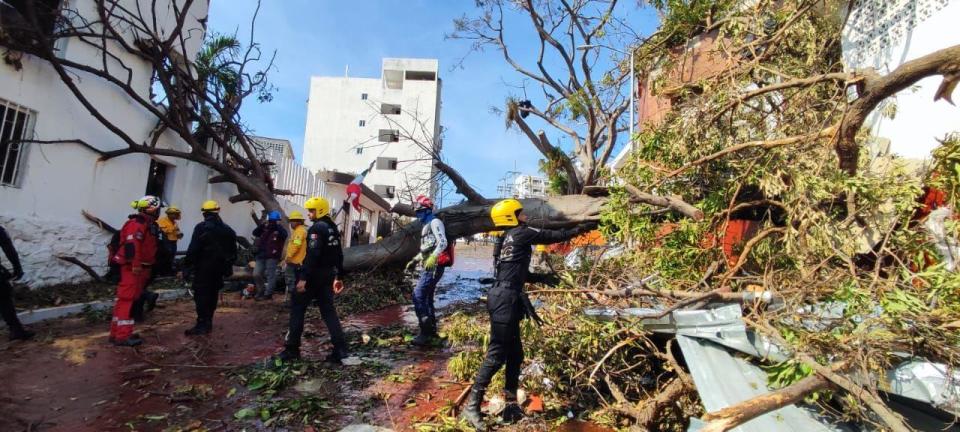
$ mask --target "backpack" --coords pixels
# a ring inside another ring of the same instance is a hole
[[[455,257],[455,241],[450,241],[446,249],[441,252],[438,256],[437,261],[437,265],[443,267],[450,267],[454,265]]]

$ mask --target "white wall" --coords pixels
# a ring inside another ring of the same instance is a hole
[[[428,81],[402,80],[402,89],[391,89],[383,78],[311,77],[303,160],[305,166],[311,170],[336,170],[342,172],[360,172],[378,157],[392,157],[400,161],[397,170],[373,170],[363,182],[371,188],[378,184],[396,186],[398,194],[409,186],[415,188],[414,194],[433,195],[435,184],[427,181],[435,171],[427,153],[411,141],[404,140],[394,143],[378,143],[379,129],[402,129],[422,142],[431,142],[439,136],[440,80]],[[415,59],[383,59],[383,74],[394,74],[408,70],[439,72],[437,60]],[[380,108],[382,103],[399,104],[404,113],[398,115],[381,115]],[[365,147],[360,155],[356,153],[356,146]],[[401,198],[411,198],[399,196],[388,201],[395,203]],[[366,122],[365,126],[358,126],[361,120]],[[361,96],[365,92],[368,96],[365,101]]]
[[[106,269],[108,235],[84,219],[80,212],[84,209],[119,229],[131,211],[129,202],[145,194],[150,156],[135,153],[100,162],[98,153],[76,144],[28,144],[21,160],[22,172],[17,187],[0,186],[0,223],[6,227],[20,253],[26,272],[25,284],[35,287],[90,278],[80,268],[55,259],[56,255],[74,256],[103,273]],[[39,140],[81,139],[98,149],[106,151],[125,147],[124,143],[95,119],[74,97],[47,63],[28,56],[23,58],[23,69],[18,71],[6,64],[0,64],[0,98],[26,107],[35,112],[32,138]],[[249,236],[253,226],[249,213],[260,206],[251,203],[231,204],[226,200],[237,191],[232,184],[209,185],[207,181],[212,172],[200,164],[169,158],[155,158],[169,164],[165,194],[166,201],[184,209],[182,225],[187,240],[201,218],[199,207],[205,199],[215,199],[221,202],[223,219],[235,228],[239,234]],[[79,73],[77,83],[106,117],[135,139],[146,139],[156,120],[116,88],[97,78]],[[65,58],[96,65],[97,51],[70,40],[65,51]],[[148,96],[150,71],[146,63],[125,57],[125,61],[132,68],[137,88]],[[181,148],[186,145],[168,132],[159,142],[160,147]],[[196,16],[205,16],[207,1],[195,2],[203,8],[190,11]],[[79,10],[89,10],[92,0],[76,0]],[[187,49],[196,51],[203,34],[196,34],[196,45]],[[184,240],[180,245],[181,250],[187,248]]]
[[[843,32],[843,57],[847,70],[874,68],[883,75],[906,62],[947,47],[960,44],[960,31],[956,30],[960,18],[960,0],[860,0],[851,13]],[[891,152],[907,158],[922,159],[930,157],[930,152],[940,144],[936,140],[948,133],[960,131],[960,108],[944,101],[934,102],[933,96],[941,81],[938,76],[921,80],[915,87],[902,91],[882,104],[867,120],[877,137],[889,139]],[[895,116],[891,119],[882,115],[885,106],[895,106]],[[960,92],[953,99],[960,100]]]

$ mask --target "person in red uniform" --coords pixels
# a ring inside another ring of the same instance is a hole
[[[151,267],[155,262],[158,245],[158,229],[155,221],[159,213],[161,202],[159,198],[148,195],[130,204],[139,212],[130,216],[120,231],[120,242],[112,260],[120,266],[120,281],[117,288],[117,294],[110,331],[110,342],[118,346],[136,346],[142,344],[143,340],[133,333],[134,320],[131,314],[134,302],[139,298],[150,277]]]

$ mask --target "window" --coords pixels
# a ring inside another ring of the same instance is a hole
[[[381,170],[396,170],[398,162],[396,158],[382,157],[378,157],[376,161],[376,169]]]
[[[365,127],[366,123],[366,121],[364,120],[359,120],[359,127]]]
[[[17,186],[22,172],[21,162],[25,147],[23,140],[29,137],[32,128],[33,112],[15,104],[0,99],[0,185],[9,186]]]
[[[162,201],[165,197],[164,190],[164,186],[166,182],[167,172],[168,166],[165,164],[156,160],[151,160],[145,193],[147,195],[152,195],[161,198]]]
[[[387,104],[385,103],[381,105],[381,114],[388,115],[397,115],[401,114],[401,105],[397,104]]]
[[[435,72],[429,71],[406,71],[405,78],[406,76],[406,80],[431,81],[436,81],[436,76]]]
[[[391,199],[395,197],[395,187],[387,185],[374,185],[374,191],[378,194],[385,198]]]
[[[361,96],[361,100],[367,100],[368,98],[368,94],[366,93],[362,93]]]
[[[379,142],[399,142],[399,130],[390,130],[380,129],[379,132]]]
[[[357,155],[359,155],[363,153],[363,147],[361,146],[357,146],[355,150]]]

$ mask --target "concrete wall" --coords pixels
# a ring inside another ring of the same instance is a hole
[[[379,131],[391,129],[401,130],[401,135],[413,136],[419,142],[430,143],[439,138],[440,84],[437,61],[417,59],[383,59],[382,78],[312,77],[305,132],[303,163],[311,171],[332,170],[357,173],[365,169],[378,157],[396,158],[399,162],[396,170],[373,169],[363,182],[372,188],[376,185],[396,186],[397,196],[388,200],[392,203],[421,193],[433,196],[436,183],[428,181],[435,171],[430,160],[430,155],[410,140],[390,143],[379,143]],[[437,78],[431,82],[406,79],[403,73],[408,70],[433,72]],[[381,105],[385,104],[400,104],[402,113],[398,115],[381,115]],[[414,189],[406,194],[407,188]],[[368,99],[361,99],[364,93]]]
[[[146,155],[128,155],[101,162],[97,153],[76,144],[27,144],[21,159],[22,171],[15,186],[0,186],[0,222],[10,233],[20,253],[26,272],[25,284],[35,287],[90,278],[80,268],[56,259],[56,255],[74,256],[102,272],[106,270],[106,248],[109,236],[84,219],[80,212],[84,209],[119,229],[131,211],[128,203],[145,193],[151,157]],[[32,138],[40,140],[81,139],[101,150],[123,149],[123,142],[99,123],[74,97],[47,63],[28,56],[23,58],[23,69],[18,71],[6,64],[0,64],[0,99],[23,106],[32,111],[33,121]],[[207,180],[212,172],[200,164],[156,156],[155,160],[168,164],[164,199],[184,210],[182,224],[187,240],[201,217],[198,209],[205,199],[215,199],[221,202],[223,218],[241,234],[249,236],[253,226],[249,213],[260,208],[255,204],[229,204],[227,198],[236,193],[236,187],[230,184],[208,185]],[[76,81],[104,115],[136,139],[146,139],[156,120],[116,88],[95,77],[79,74]],[[145,96],[149,94],[150,71],[146,63],[125,57],[125,61],[133,70],[134,80]],[[67,58],[96,65],[97,52],[71,40],[64,53]],[[179,149],[186,145],[169,133],[160,140],[159,146]],[[77,9],[89,11],[91,0],[77,0]],[[202,8],[191,12],[198,16],[206,16],[206,1],[198,1]],[[202,35],[198,34],[192,50],[198,48]],[[187,248],[184,240],[179,248]]]
[[[882,75],[906,62],[946,47],[960,44],[960,32],[956,27],[960,19],[960,0],[861,0],[856,2],[844,29],[842,43],[844,64],[848,70],[874,68]],[[938,146],[937,138],[943,138],[947,133],[960,132],[960,108],[943,101],[933,103],[933,96],[941,81],[940,76],[922,80],[915,86],[901,92],[884,102],[868,119],[868,125],[881,140],[874,152],[882,152],[888,141],[890,152],[911,159],[925,159],[930,157],[930,152]],[[893,118],[882,115],[886,112],[896,112]]]

